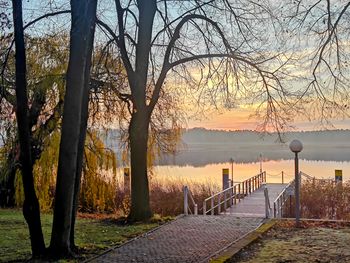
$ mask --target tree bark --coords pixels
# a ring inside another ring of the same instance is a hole
[[[149,109],[146,102],[146,95],[147,79],[149,67],[149,59],[151,48],[152,33],[154,18],[156,10],[156,1],[137,0],[139,12],[139,20],[138,41],[136,47],[135,72],[131,75],[128,75],[129,82],[131,89],[133,104],[133,111],[129,127],[130,152],[131,164],[131,209],[128,218],[129,221],[147,221],[152,215],[149,202],[149,187],[147,171],[147,147],[149,131],[148,131],[151,113],[153,109]]]
[[[84,152],[86,135],[87,131],[87,126],[89,114],[88,113],[89,100],[90,82],[91,63],[92,57],[94,37],[95,26],[90,28],[91,31],[89,36],[88,45],[86,66],[85,73],[85,81],[84,85],[83,98],[81,112],[81,121],[79,142],[78,146],[77,161],[77,167],[74,188],[73,210],[71,224],[71,232],[70,237],[71,249],[76,249],[75,240],[75,236],[74,234],[76,217],[78,209],[79,201],[79,197],[81,186],[81,182]]]
[[[43,255],[45,252],[45,245],[41,226],[39,202],[36,195],[34,186],[33,169],[31,154],[30,132],[29,128],[28,113],[27,80],[26,82],[26,61],[22,12],[22,1],[12,0],[13,10],[14,32],[16,52],[15,55],[16,77],[16,114],[18,129],[18,133],[20,148],[20,160],[25,198],[23,206],[23,214],[28,225],[29,229],[33,258]]]
[[[128,220],[133,222],[138,221],[144,221],[148,219],[152,216],[149,200],[149,187],[147,171],[147,150],[148,136],[149,116],[148,112],[144,110],[132,114],[131,122],[129,128],[131,164],[131,208]]]
[[[74,197],[75,182],[76,178],[78,153],[82,120],[82,108],[84,92],[84,87],[86,84],[86,71],[89,64],[88,60],[89,44],[95,23],[97,0],[88,0],[84,1],[76,0],[71,0],[72,20],[70,36],[70,55],[67,73],[66,93],[65,95],[61,137],[57,179],[56,186],[54,214],[52,233],[50,247],[51,251],[58,257],[63,257],[71,254],[70,239]]]

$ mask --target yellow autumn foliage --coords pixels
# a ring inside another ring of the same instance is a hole
[[[110,212],[114,211],[115,205],[116,177],[116,170],[117,166],[114,152],[106,147],[103,142],[98,136],[96,132],[93,131],[88,133],[86,138],[84,154],[83,171],[81,185],[79,209],[86,212]],[[39,201],[41,210],[50,210],[53,205],[55,186],[57,174],[57,168],[59,152],[60,132],[55,132],[47,139],[45,148],[41,155],[40,159],[35,163],[33,173],[34,171],[35,188]],[[24,197],[22,179],[19,171],[16,176],[16,204],[20,207],[23,203]]]

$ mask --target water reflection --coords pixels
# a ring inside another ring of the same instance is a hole
[[[154,171],[158,179],[171,179],[196,182],[221,184],[221,174],[223,168],[231,168],[231,164],[227,162],[225,163],[209,164],[201,166],[181,165],[183,166],[173,165],[159,165],[154,168]],[[300,169],[307,174],[320,178],[334,178],[334,170],[339,169],[343,170],[343,180],[350,180],[350,162],[322,161],[310,161],[303,158],[300,162]],[[294,178],[294,160],[270,160],[263,162],[263,168],[267,173],[267,181],[271,183],[282,183],[282,170],[284,173],[284,181],[288,182]],[[250,177],[259,173],[261,163],[257,162],[245,163],[241,162],[239,163],[234,163],[233,174],[234,181],[242,181]]]
[[[293,158],[293,154],[289,149],[287,144],[254,145],[237,145],[221,144],[216,143],[214,144],[192,144],[186,149],[181,151],[176,155],[172,156],[172,155],[165,156],[159,160],[158,165],[172,165],[183,166],[190,165],[196,167],[200,167],[209,164],[225,163],[232,157],[237,163],[247,163],[258,162],[260,152],[265,160],[287,160]],[[323,145],[304,144],[304,150],[299,154],[300,158],[311,161],[336,161],[341,162],[346,161],[350,161],[350,145],[335,145],[331,147]]]

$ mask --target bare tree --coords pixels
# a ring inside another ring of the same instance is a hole
[[[288,118],[281,118],[276,112],[289,102],[281,83],[284,76],[279,74],[279,69],[287,62],[288,58],[281,59],[280,52],[277,45],[270,44],[271,38],[277,30],[278,24],[274,24],[274,14],[269,10],[269,1],[182,1],[149,1],[139,0],[123,1],[115,0],[117,20],[117,33],[107,23],[100,20],[98,24],[110,37],[111,41],[115,41],[124,66],[130,90],[123,98],[130,104],[129,145],[130,145],[132,202],[129,218],[131,221],[144,220],[151,216],[147,171],[147,155],[150,123],[154,120],[156,109],[160,98],[172,90],[180,96],[189,98],[194,97],[199,105],[216,105],[220,101],[227,107],[234,107],[234,103],[239,100],[252,103],[260,103],[258,111],[267,115],[265,126],[270,124],[278,128],[283,128]]]
[[[298,0],[287,4],[284,8],[283,16],[288,25],[284,26],[290,30],[286,35],[294,45],[293,49],[298,56],[299,63],[295,64],[303,78],[300,98],[295,103],[307,105],[308,110],[303,113],[310,119],[318,119],[322,125],[329,126],[335,118],[349,117],[349,110],[350,94],[348,90],[349,76],[350,70],[349,66],[350,52],[349,44],[350,22],[350,1],[310,0]]]
[[[30,234],[32,253],[33,257],[42,256],[45,252],[45,245],[41,225],[39,203],[35,191],[33,173],[33,164],[31,158],[31,149],[30,134],[28,118],[29,111],[28,108],[27,85],[26,74],[26,60],[22,11],[22,1],[12,0],[13,10],[14,36],[16,50],[15,57],[16,79],[15,83],[16,89],[16,116],[18,128],[18,133],[20,148],[20,157],[21,169],[25,198],[23,206],[23,214],[28,225]]]

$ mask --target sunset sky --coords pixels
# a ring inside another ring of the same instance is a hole
[[[239,107],[228,110],[222,110],[219,112],[212,111],[210,114],[206,114],[205,119],[196,120],[192,119],[187,119],[187,128],[202,127],[209,129],[232,130],[242,130],[246,129],[255,130],[260,121],[251,116],[255,111],[251,108],[244,107]],[[331,121],[334,126],[329,126],[325,127],[316,122],[309,122],[306,120],[298,120],[289,125],[296,127],[296,130],[318,130],[327,128],[330,129],[350,129],[350,118],[344,120],[340,119]],[[41,13],[50,10],[51,6],[41,1],[32,0],[30,1],[24,1],[25,20],[30,20],[34,17],[38,17]],[[99,15],[104,20],[108,22],[113,19],[115,14],[111,13],[114,9],[113,1],[109,2],[101,1]],[[56,23],[64,21],[62,28],[66,27],[67,31],[69,28],[69,15],[61,16],[58,21],[51,18],[40,23],[30,32],[33,34],[39,33],[35,30],[39,27],[45,28],[46,25],[54,25]],[[66,1],[55,1],[58,9],[69,9],[69,3]],[[311,51],[305,48],[298,51],[302,53],[303,57]],[[302,75],[306,73],[299,67],[297,72],[293,72],[297,75]],[[97,34],[102,33],[97,30]],[[304,44],[310,44],[309,42]]]
[[[252,130],[256,129],[256,128],[259,123],[260,122],[250,115],[254,112],[250,109],[232,109],[232,110],[219,113],[213,113],[209,115],[206,119],[200,120],[190,120],[188,123],[188,128],[203,127],[208,129],[229,130],[243,130],[247,129]],[[306,130],[318,130],[327,128],[330,129],[350,129],[350,119],[331,120],[334,127],[329,126],[327,127],[322,126],[316,121],[311,122],[307,121],[297,121],[291,124],[297,131]]]

